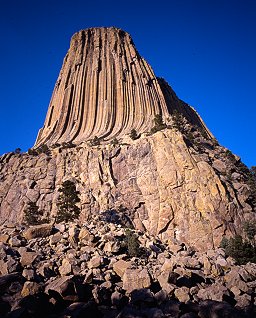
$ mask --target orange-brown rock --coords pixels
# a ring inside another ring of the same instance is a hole
[[[151,67],[138,53],[129,34],[119,29],[112,27],[110,28],[93,28],[81,31],[75,34],[71,40],[70,48],[64,60],[63,65],[54,89],[43,128],[39,131],[35,147],[45,144],[51,145],[56,143],[71,142],[77,144],[96,137],[110,139],[128,134],[133,129],[140,133],[150,131],[154,124],[154,116],[161,113],[166,122],[170,113],[177,109],[185,114],[195,124],[204,127],[204,125],[194,110],[186,104],[180,101],[165,81],[156,77]]]

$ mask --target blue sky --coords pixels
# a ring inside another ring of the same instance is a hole
[[[130,33],[140,54],[150,63],[157,75],[166,79],[180,98],[195,107],[219,142],[241,157],[243,162],[249,166],[256,165],[255,126],[256,56],[256,0],[215,0],[119,1],[45,0],[0,0],[0,37],[1,41],[0,56],[0,154],[13,150],[18,147],[25,151],[34,144],[38,130],[43,124],[51,94],[69,44],[72,34],[79,30],[96,26],[114,26],[122,28]]]

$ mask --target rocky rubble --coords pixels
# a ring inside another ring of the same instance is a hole
[[[130,257],[125,243],[128,230],[120,224],[108,223],[99,216],[86,223],[76,223],[48,225],[41,225],[27,229],[25,226],[6,224],[1,227],[0,244],[0,317],[100,317],[109,318],[136,317],[155,318],[166,317],[199,318],[216,317],[255,317],[256,264],[250,263],[238,267],[232,258],[226,257],[223,249],[208,250],[204,252],[199,252],[187,246],[171,240],[161,241],[159,237],[133,230],[137,236],[140,246],[140,257]],[[27,234],[37,233],[36,237]]]

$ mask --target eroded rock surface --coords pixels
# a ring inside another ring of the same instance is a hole
[[[109,140],[130,133],[131,129],[135,129],[139,133],[149,131],[154,125],[154,118],[156,114],[162,114],[164,119],[168,120],[169,114],[176,110],[180,111],[194,123],[200,126],[210,135],[200,118],[192,108],[178,99],[174,92],[163,79],[158,79],[149,65],[138,53],[129,34],[117,28],[92,28],[78,32],[72,37],[69,50],[64,60],[63,65],[54,89],[43,128],[39,131],[36,146],[44,144],[51,145],[64,142],[73,142],[77,144],[94,138],[95,136]]]
[[[201,249],[209,247],[218,246],[223,234],[233,234],[238,231],[245,220],[254,218],[254,206],[250,203],[251,191],[245,181],[245,173],[240,171],[238,158],[233,163],[226,155],[226,149],[213,143],[208,139],[201,139],[207,142],[207,147],[201,142],[199,151],[198,144],[187,145],[186,137],[176,129],[169,128],[148,136],[144,135],[134,141],[127,137],[127,142],[114,145],[103,143],[98,146],[92,146],[85,144],[72,148],[59,147],[51,149],[51,154],[41,154],[37,156],[25,154],[18,155],[8,154],[1,157],[0,172],[1,181],[0,186],[0,217],[2,221],[18,222],[22,220],[24,210],[30,200],[34,201],[45,214],[49,214],[53,217],[57,211],[56,203],[59,195],[58,190],[64,180],[73,180],[80,194],[81,220],[88,220],[92,214],[107,213],[112,213],[113,217],[120,217],[124,214],[136,228],[147,231],[152,234],[161,234],[163,239],[176,239]],[[221,173],[219,168],[214,163],[220,161],[226,166],[226,173]],[[232,177],[235,170],[241,180],[237,188],[237,180]],[[81,234],[88,240],[92,239],[85,233]],[[194,132],[194,141],[198,137]]]

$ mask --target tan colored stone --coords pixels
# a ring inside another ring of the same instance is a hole
[[[7,243],[9,239],[10,236],[7,234],[0,234],[0,242],[5,243]]]
[[[27,297],[25,296],[33,295],[37,293],[41,290],[41,286],[38,283],[34,282],[27,281],[26,283],[25,281],[23,288],[21,292],[22,297]]]
[[[100,266],[102,262],[102,260],[100,256],[94,256],[88,263],[88,267],[89,269],[96,268],[100,267]]]
[[[26,251],[21,253],[21,257],[20,261],[22,266],[32,265],[35,260],[39,255],[39,253],[35,252],[28,252]]]
[[[96,136],[101,137],[107,134],[110,139],[114,137],[130,133],[131,129],[137,128],[138,132],[150,131],[154,124],[153,118],[155,114],[162,112],[164,119],[168,119],[168,106],[162,90],[165,89],[173,101],[172,107],[178,107],[178,99],[165,81],[157,80],[151,68],[145,60],[141,58],[133,43],[129,34],[119,29],[113,27],[109,28],[93,28],[77,32],[72,37],[69,51],[64,62],[58,79],[51,100],[46,117],[44,127],[39,131],[36,146],[46,143],[51,144],[71,141],[75,143],[92,139]],[[192,108],[184,104],[187,112],[192,114],[194,122],[200,124],[200,120]],[[87,71],[81,73],[81,69],[75,66],[82,64]],[[128,89],[133,86],[133,99],[126,88],[126,84]],[[81,109],[85,109],[88,114],[97,114],[97,116],[87,116]],[[92,76],[95,72],[101,74],[98,81],[97,76]],[[99,43],[103,43],[103,48],[99,50]],[[66,111],[67,103],[72,111]],[[125,126],[120,124],[127,118]],[[91,55],[91,59],[84,58]],[[80,98],[82,91],[84,98]],[[75,83],[76,89],[72,90]],[[58,120],[61,113],[62,119]],[[118,93],[113,95],[113,91]],[[143,75],[143,81],[140,80]]]
[[[50,224],[41,224],[43,225],[38,225],[29,227],[23,234],[24,237],[28,240],[39,237],[46,237],[50,235],[52,231],[52,225]]]
[[[131,269],[127,268],[123,276],[123,289],[127,291],[129,293],[136,289],[147,288],[149,288],[151,284],[151,279],[148,272],[146,268],[142,269]]]
[[[70,274],[71,274],[72,270],[72,267],[68,259],[64,258],[62,262],[62,264],[59,268],[59,272],[61,276],[66,276]]]
[[[161,273],[161,274],[157,276],[157,279],[162,289],[166,291],[168,295],[172,295],[172,293],[173,293],[175,289],[175,285],[168,282],[169,274],[168,272],[164,272],[166,273]]]
[[[78,235],[80,241],[86,240],[84,241],[91,241],[89,242],[93,241],[94,237],[87,228],[83,227],[80,231],[79,233],[79,237]]]
[[[184,285],[183,287],[177,288],[174,292],[175,297],[181,302],[187,303],[190,299],[189,288],[185,287]]]
[[[224,276],[224,280],[226,284],[227,287],[231,289],[231,288],[235,286],[245,293],[248,291],[248,287],[246,283],[242,280],[239,274],[238,268],[234,267],[236,268],[232,268],[232,270]]]
[[[7,275],[8,273],[8,268],[7,264],[4,260],[0,259],[0,275]]]
[[[62,295],[63,292],[65,292],[69,286],[70,282],[71,284],[72,282],[73,275],[69,275],[69,276],[58,277],[48,283],[45,288],[45,292],[48,293],[51,291],[53,291],[57,292]]]
[[[131,266],[131,262],[129,261],[119,260],[113,264],[113,269],[116,274],[120,277],[122,278],[127,268],[129,268]]]
[[[217,301],[222,301],[225,299],[222,297],[226,296],[230,296],[230,294],[228,288],[223,285],[218,283],[215,283],[207,287],[203,288],[199,290],[197,295],[199,299],[205,300],[209,299]]]
[[[56,234],[50,236],[50,238],[49,242],[51,246],[53,246],[57,244],[61,241],[62,237],[62,233],[60,232],[59,232],[55,233]]]

